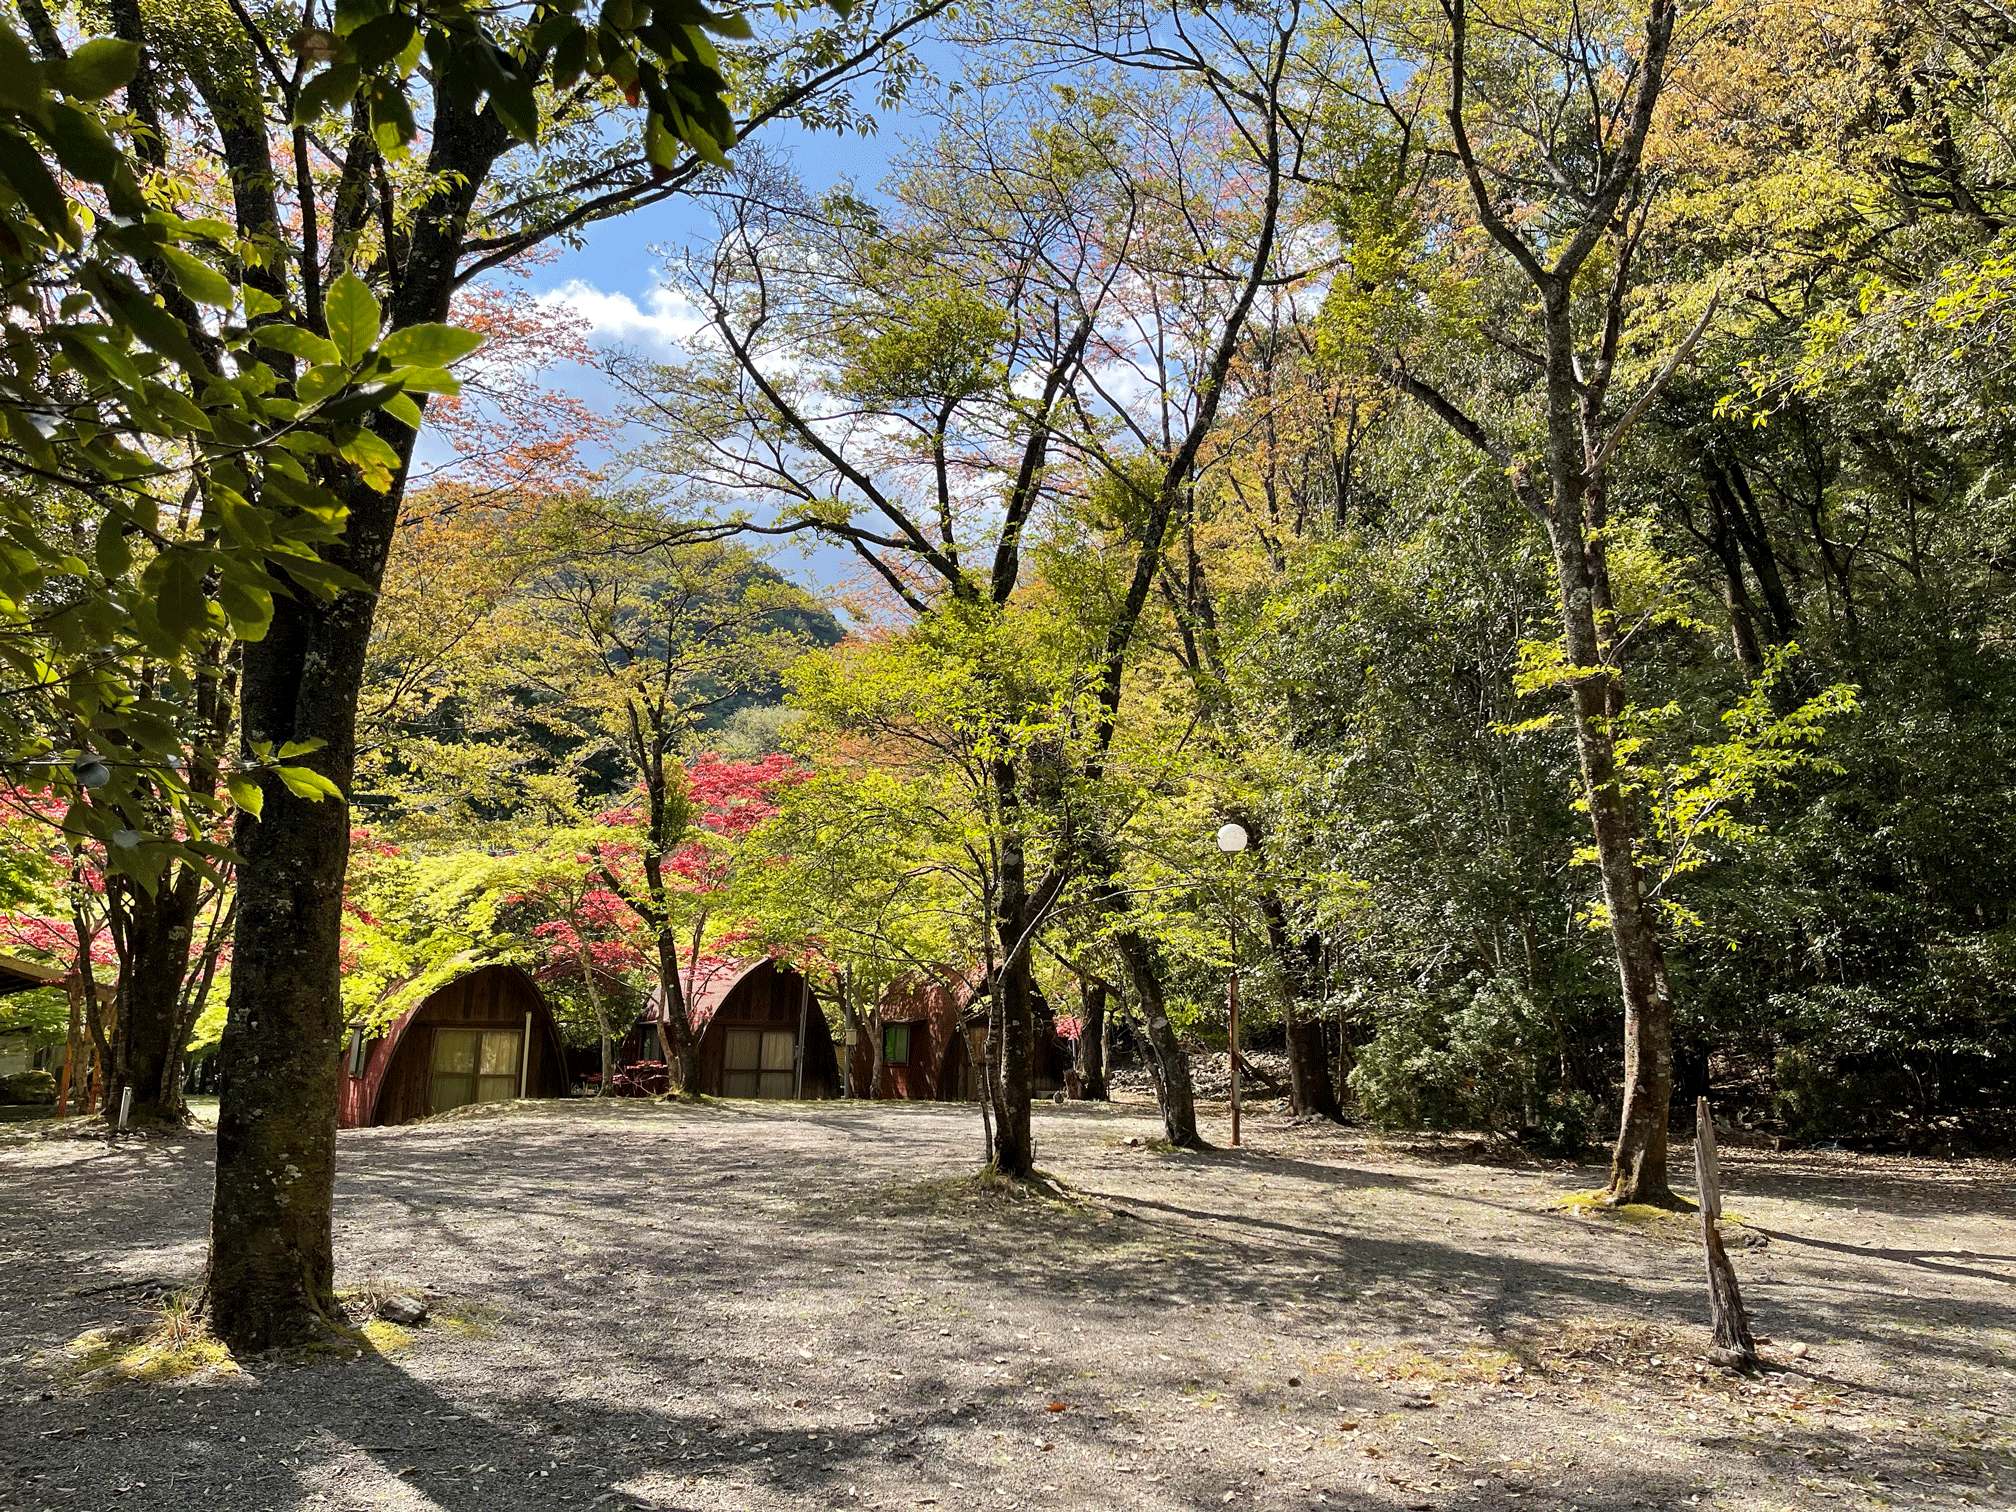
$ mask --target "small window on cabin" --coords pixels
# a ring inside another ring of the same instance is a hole
[[[884,1064],[893,1065],[906,1065],[910,1062],[912,1025],[907,1022],[885,1024],[883,1031]]]
[[[359,1078],[363,1076],[365,1063],[365,1045],[364,1032],[361,1027],[353,1027],[350,1040],[348,1073],[351,1078]]]

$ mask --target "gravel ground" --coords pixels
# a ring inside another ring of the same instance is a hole
[[[1773,1371],[1749,1381],[1703,1366],[1705,1300],[1698,1238],[1686,1223],[1577,1218],[1555,1204],[1601,1177],[1592,1167],[1489,1164],[1458,1143],[1394,1145],[1273,1115],[1248,1118],[1248,1149],[1176,1155],[1145,1144],[1158,1127],[1146,1105],[1038,1107],[1039,1160],[1071,1194],[1061,1201],[975,1186],[976,1111],[935,1105],[725,1104],[698,1106],[523,1104],[486,1118],[343,1134],[337,1216],[342,1281],[426,1288],[441,1315],[404,1345],[355,1360],[253,1361],[241,1374],[161,1386],[82,1381],[64,1346],[89,1327],[145,1321],[145,1295],[200,1273],[213,1145],[207,1133],[118,1145],[54,1137],[0,1148],[0,1508],[441,1509],[1115,1508],[1499,1508],[2016,1506],[2016,1193],[2008,1166],[1729,1151],[1724,1182],[1738,1269]]]

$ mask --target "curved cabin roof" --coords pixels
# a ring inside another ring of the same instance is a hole
[[[801,974],[789,962],[767,955],[748,959],[704,961],[690,977],[684,978],[686,1003],[689,1022],[696,1036],[702,1033],[736,989],[754,973],[766,966],[794,974]],[[649,1022],[664,1022],[665,1016],[662,987],[654,986],[649,994],[643,1018]]]
[[[66,974],[60,970],[37,963],[10,956],[0,955],[0,995],[63,984]]]
[[[71,975],[65,970],[15,956],[0,955],[0,997],[46,987],[65,987]],[[116,995],[116,982],[99,978],[94,981],[100,1003],[110,1004]]]

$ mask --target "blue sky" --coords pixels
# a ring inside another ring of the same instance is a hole
[[[676,198],[659,206],[590,226],[582,246],[535,270],[527,288],[531,294],[560,298],[591,324],[593,344],[671,357],[681,320],[662,292],[657,249],[704,231],[705,219],[689,202]],[[809,187],[817,191],[850,179],[866,194],[874,191],[903,147],[905,132],[922,129],[917,118],[898,113],[883,117],[877,134],[868,137],[813,133],[788,125],[768,130],[758,138],[766,149],[787,158]],[[773,547],[774,566],[811,589],[830,592],[861,566],[850,550],[809,540]],[[616,405],[621,399],[595,373],[570,365],[550,371],[546,381],[599,407]]]
[[[657,260],[651,248],[675,242],[701,228],[703,223],[685,200],[675,198],[661,205],[598,223],[590,228],[583,249],[565,252],[553,265],[540,269],[531,286],[540,293],[576,281],[605,293],[627,295],[641,308],[648,308],[649,293],[657,286]],[[868,138],[808,132],[787,124],[750,139],[788,159],[812,189],[824,189],[851,177],[863,191],[873,191],[886,174],[893,156],[901,150],[904,131],[919,128],[915,118],[900,114],[885,118],[877,135]]]

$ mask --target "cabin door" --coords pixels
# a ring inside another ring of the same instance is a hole
[[[748,1029],[728,1029],[724,1051],[723,1095],[732,1098],[789,1099],[793,1092],[796,1039],[791,1031]]]
[[[433,1035],[429,1093],[430,1114],[474,1103],[509,1100],[518,1094],[522,1037],[518,1030],[472,1030],[436,1028]]]

